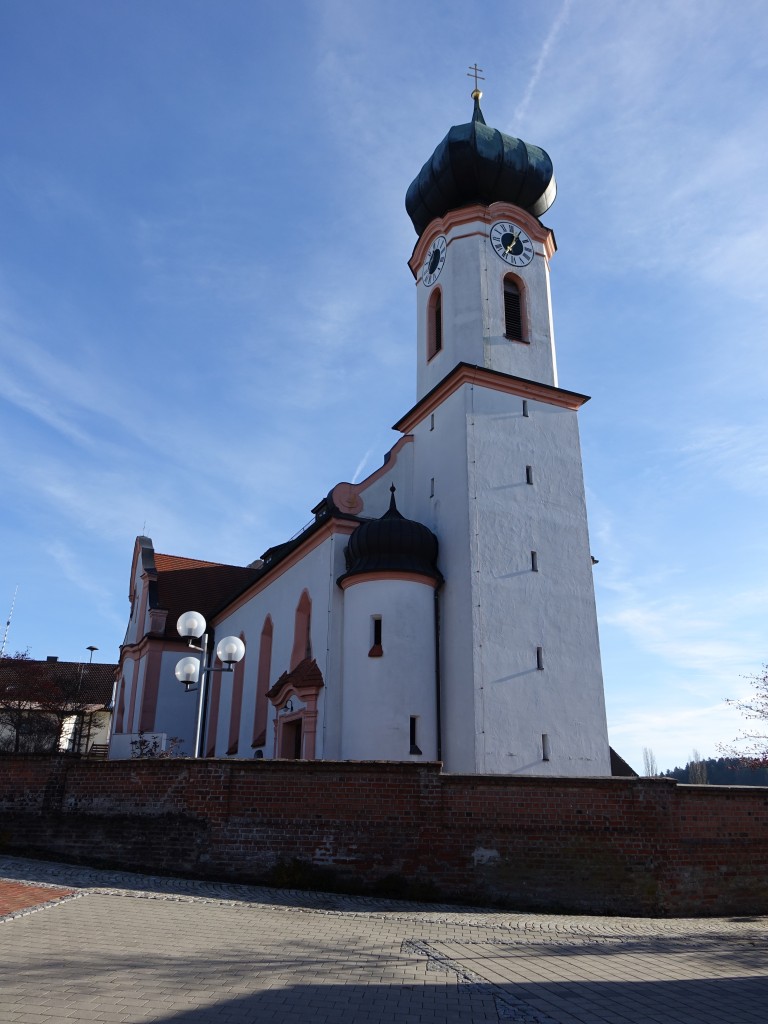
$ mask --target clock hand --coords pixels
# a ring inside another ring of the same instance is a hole
[[[513,240],[506,248],[506,252],[509,254],[516,244],[519,238],[520,231],[518,230],[516,236],[513,232]]]

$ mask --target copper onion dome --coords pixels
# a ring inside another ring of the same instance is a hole
[[[442,576],[436,566],[438,550],[438,540],[424,524],[404,518],[395,505],[395,486],[391,486],[390,507],[381,518],[365,521],[351,534],[346,551],[347,572],[338,579],[339,584],[351,576],[383,572],[403,572],[421,574],[442,583]]]
[[[486,125],[479,103],[480,93],[476,91],[473,95],[474,105],[472,120],[468,123],[452,127],[409,187],[406,196],[406,209],[419,236],[432,220],[458,208],[473,204],[489,205],[499,201],[510,202],[537,217],[541,217],[556,199],[556,186],[552,162],[545,150],[507,135]]]

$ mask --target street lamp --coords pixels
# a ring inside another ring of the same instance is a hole
[[[189,611],[182,614],[177,621],[177,629],[181,637],[186,638],[191,649],[203,655],[201,659],[191,656],[183,657],[177,664],[175,670],[176,677],[185,687],[186,693],[194,690],[198,680],[200,693],[198,708],[194,752],[194,757],[201,757],[200,751],[203,717],[208,676],[215,672],[233,672],[235,664],[241,661],[245,653],[245,645],[240,638],[233,636],[224,637],[217,645],[216,654],[221,665],[207,666],[205,662],[208,649],[208,638],[206,632],[206,621],[203,615],[194,611]]]

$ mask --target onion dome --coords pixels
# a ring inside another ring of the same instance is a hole
[[[486,125],[479,103],[482,93],[476,89],[472,94],[474,101],[473,119],[468,123],[452,127],[411,184],[406,194],[406,209],[418,234],[422,233],[433,219],[445,215],[448,211],[472,204],[488,205],[500,201],[511,203],[538,217],[542,216],[556,199],[556,186],[552,162],[545,150],[507,135]]]
[[[438,547],[437,538],[425,525],[405,518],[397,509],[395,501],[395,488],[393,484],[389,509],[381,518],[365,521],[351,534],[346,551],[347,572],[336,581],[341,585],[346,579],[357,575],[386,572],[402,572],[420,574],[442,583],[442,576],[436,566]]]

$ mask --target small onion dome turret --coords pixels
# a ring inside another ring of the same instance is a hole
[[[395,501],[395,488],[393,484],[389,509],[381,518],[365,521],[351,534],[346,551],[347,572],[337,580],[339,585],[351,577],[367,574],[398,572],[421,575],[441,583],[443,578],[436,565],[438,550],[438,539],[425,525],[405,518],[397,509]]]
[[[501,201],[511,203],[538,217],[542,216],[556,199],[556,186],[552,162],[545,150],[507,135],[486,125],[479,103],[482,93],[477,89],[473,92],[474,108],[472,120],[468,123],[452,127],[411,184],[406,194],[406,209],[418,234],[422,233],[433,219],[444,216],[449,211],[473,204],[488,205]]]

